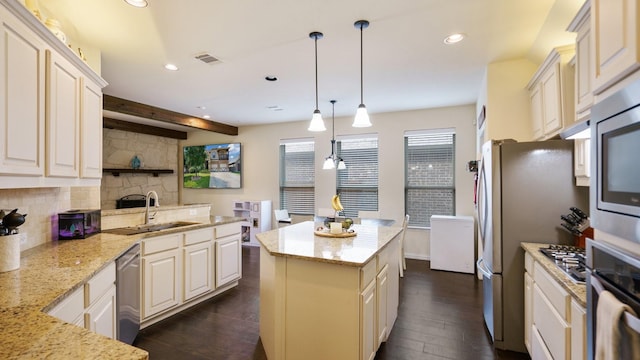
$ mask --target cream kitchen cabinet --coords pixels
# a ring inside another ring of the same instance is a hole
[[[141,243],[142,267],[142,292],[141,329],[229,289],[236,285],[241,276],[241,257],[240,222],[226,224],[142,239]]]
[[[19,2],[3,2],[0,6],[0,21],[2,25],[0,44],[0,86],[8,90],[0,96],[0,139],[4,145],[0,148],[0,176],[0,188],[50,187],[69,186],[95,186],[100,184],[101,173],[102,89],[107,83],[98,75],[69,48],[58,39]]]
[[[529,253],[525,251],[525,261],[524,284],[524,344],[530,354],[532,353],[532,328],[533,322],[532,318],[533,312],[533,307],[532,303],[533,299],[533,259]]]
[[[79,174],[79,152],[80,102],[80,92],[81,72],[62,56],[46,49],[46,134],[46,160],[45,175],[49,177],[62,177],[77,178]]]
[[[606,90],[628,75],[640,68],[640,24],[638,16],[640,2],[636,0],[591,0],[591,25],[595,58],[594,94],[599,94]]]
[[[576,186],[590,186],[590,139],[574,139],[574,174],[576,181]]]
[[[366,360],[374,360],[377,349],[376,328],[376,301],[377,289],[375,280],[371,280],[361,293],[360,298],[362,315],[361,320],[361,333],[362,355],[361,359]]]
[[[168,235],[150,238],[142,240],[141,256],[142,262],[142,307],[141,316],[143,320],[151,317],[163,311],[179,305],[182,301],[182,255],[181,251],[182,233]]]
[[[67,296],[57,305],[47,312],[48,314],[67,322],[87,329],[115,340],[116,336],[116,306],[115,263],[112,262],[77,289]]]
[[[571,330],[571,360],[582,360],[586,359],[586,346],[587,342],[586,337],[586,309],[579,304],[575,300],[571,300],[571,318],[570,322]]]
[[[184,298],[185,302],[197,296],[213,290],[214,284],[213,263],[214,259],[213,252],[213,231],[209,228],[188,232],[184,234]]]
[[[590,16],[591,0],[587,0],[583,5],[569,26],[567,30],[576,33],[576,41],[575,64],[574,69],[575,75],[575,122],[585,121],[590,118],[590,111],[593,104],[593,84],[595,72],[593,57],[593,53]]]
[[[40,176],[44,175],[44,124],[45,94],[43,85],[45,69],[45,42],[34,32],[0,5],[0,17],[2,28],[2,33],[0,37],[0,84],[4,90],[0,96],[0,141],[4,144],[0,148],[0,175]]]
[[[569,62],[574,52],[574,46],[570,45],[553,49],[530,81],[527,86],[530,96],[530,101],[532,121],[532,128],[534,140],[541,140],[550,138],[558,134],[566,122],[574,118],[573,91],[573,73],[570,67]]]
[[[216,286],[220,287],[225,285],[240,278],[242,274],[241,257],[241,227],[238,222],[219,226],[215,228],[216,270]]]

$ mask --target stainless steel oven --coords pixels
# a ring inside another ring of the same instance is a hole
[[[638,166],[638,154],[640,154],[640,79],[593,106],[591,124],[592,180],[594,184],[591,188],[591,221],[592,227],[624,239],[640,243],[640,166]]]
[[[587,239],[587,308],[587,358],[591,360],[595,359],[596,346],[598,341],[603,340],[596,336],[598,327],[597,316],[598,300],[603,291],[607,291],[614,295],[616,299],[630,307],[636,314],[640,314],[640,258],[604,242]],[[632,337],[623,335],[621,342],[621,359],[640,359],[640,353],[630,353]],[[640,334],[640,319],[629,312],[625,312],[621,317],[622,322],[626,323],[630,330]]]

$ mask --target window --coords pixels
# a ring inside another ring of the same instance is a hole
[[[450,128],[430,131],[414,131],[405,133],[405,201],[406,213],[410,215],[410,221],[409,225],[419,227],[430,227],[430,215],[455,215],[455,179],[454,175],[455,145],[455,132]]]
[[[338,141],[338,153],[345,161],[346,169],[336,171],[337,175],[337,191],[340,196],[341,202],[345,209],[343,214],[348,217],[357,217],[360,210],[374,211],[378,211],[378,140],[376,135],[365,135],[356,137],[345,137]]]
[[[314,156],[314,142],[309,140],[297,140],[295,141],[282,141],[280,147],[280,209],[286,209],[290,214],[313,215],[315,206],[314,201],[315,181]]]

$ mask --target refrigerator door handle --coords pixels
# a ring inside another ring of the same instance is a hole
[[[488,278],[490,278],[492,277],[492,273],[490,272],[489,271],[484,264],[483,258],[481,258],[477,261],[476,266],[477,264],[477,269],[485,276]]]

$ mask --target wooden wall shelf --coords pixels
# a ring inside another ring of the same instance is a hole
[[[114,176],[118,176],[122,173],[142,173],[151,174],[155,177],[157,177],[161,174],[171,174],[175,172],[171,169],[143,169],[121,168],[104,168],[102,173],[110,173]]]

